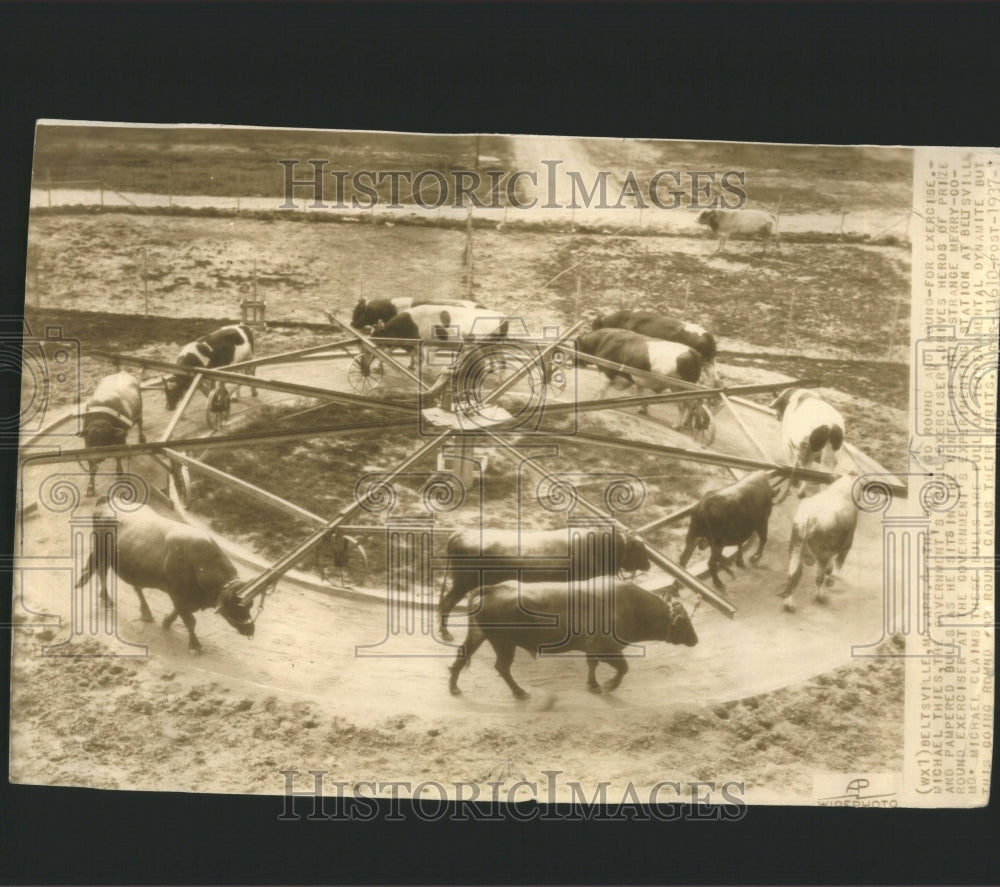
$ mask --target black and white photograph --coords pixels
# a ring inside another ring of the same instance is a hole
[[[986,151],[952,149],[190,126],[42,120],[35,131],[22,341],[4,353],[23,368],[20,425],[4,432],[19,450],[13,597],[10,776],[12,783],[130,790],[264,795],[338,798],[594,805],[707,804],[729,819],[756,805],[973,807],[988,801],[992,728],[993,503],[996,381],[998,178]]]

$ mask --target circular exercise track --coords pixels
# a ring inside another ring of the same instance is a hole
[[[692,617],[700,642],[692,648],[651,643],[614,695],[586,693],[583,664],[575,657],[534,661],[520,651],[513,667],[518,679],[536,700],[560,695],[562,710],[600,710],[611,704],[660,707],[666,702],[719,703],[795,683],[849,661],[852,645],[877,643],[882,637],[882,565],[879,514],[860,513],[854,546],[825,606],[814,602],[812,572],[808,567],[797,591],[798,611],[787,614],[776,594],[784,582],[792,517],[799,500],[792,494],[773,509],[767,547],[759,564],[726,576],[725,596],[737,610],[732,618],[706,600],[699,603]],[[385,585],[333,587],[316,574],[283,568],[266,583],[273,588],[259,617],[254,639],[244,639],[208,609],[197,616],[203,655],[188,656],[186,635],[179,623],[169,632],[140,620],[138,599],[126,585],[118,592],[118,633],[126,641],[148,646],[151,656],[169,659],[179,668],[309,697],[336,698],[341,708],[354,711],[462,713],[518,706],[493,669],[490,652],[481,652],[462,676],[462,697],[449,694],[446,668],[456,651],[418,630],[393,648],[403,656],[358,656],[356,646],[379,643],[387,629]],[[261,388],[256,399],[243,387],[241,399],[228,398],[224,410],[205,411],[209,403],[199,391],[178,417],[166,412],[162,391],[149,387],[144,393],[145,430],[148,441],[172,440],[239,433],[240,425],[264,404],[310,403],[298,393]],[[750,401],[734,398],[715,414],[711,452],[785,465],[786,455],[774,413]],[[355,394],[359,342],[344,334],[338,340],[349,344],[285,361],[260,361],[257,381],[287,383]],[[41,482],[55,471],[79,472],[73,463],[28,466],[24,474],[24,513],[22,527],[26,550],[34,557],[66,557],[70,515],[34,505]],[[164,455],[130,455],[125,470],[143,476],[153,490],[152,507],[198,524],[172,483],[173,505],[155,492],[167,488]],[[30,611],[70,617],[70,600],[64,576],[52,575],[24,588],[24,604]],[[666,445],[699,451],[692,434],[675,431],[676,403],[650,405],[648,417],[637,417],[634,406],[626,411]],[[383,397],[415,400],[415,383],[388,358],[378,367],[378,384],[361,387],[376,407]],[[275,565],[245,545],[219,539],[245,578],[257,577]],[[591,369],[577,371],[577,401],[593,400],[604,379]],[[841,467],[884,474],[886,470],[849,445],[841,456]],[[429,440],[417,434],[418,413],[385,412],[386,421],[409,422],[415,451]],[[669,574],[655,566],[639,583],[660,592],[673,582]],[[168,610],[167,596],[155,590],[147,596],[158,621]],[[463,609],[451,615],[450,626],[458,644],[465,636]],[[47,434],[66,430],[75,419],[68,416],[43,430]],[[696,553],[690,572],[705,577],[704,555]],[[681,597],[690,613],[698,596],[682,586]],[[90,514],[95,499],[82,497],[76,515]],[[377,533],[378,518],[354,515],[349,524],[367,519]],[[435,533],[435,547],[442,553],[448,533]],[[98,477],[98,496],[108,487],[110,473]],[[551,397],[550,403],[568,402],[569,390]],[[621,469],[629,471],[629,451],[621,450]],[[420,610],[427,624],[435,624],[434,611]],[[640,524],[625,513],[619,518],[634,529]],[[81,472],[75,479],[82,495],[87,481]],[[740,384],[721,366],[726,385]],[[313,559],[301,558],[297,566],[308,571]],[[198,460],[204,453],[188,449],[185,455]],[[662,553],[675,560],[680,550],[672,548]],[[192,462],[183,478],[199,472]],[[154,384],[154,375],[146,373],[145,386]]]

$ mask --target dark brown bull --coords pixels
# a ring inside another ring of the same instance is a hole
[[[567,529],[526,532],[500,529],[458,531],[449,538],[447,545],[448,571],[442,583],[439,601],[439,622],[441,637],[445,640],[453,640],[447,626],[449,614],[473,589],[485,584],[494,584],[517,578],[518,570],[480,569],[476,559],[494,559],[498,557],[518,557],[524,559],[517,565],[525,569],[521,574],[523,582],[548,582],[566,578],[566,571],[531,569],[532,559],[546,556],[569,557]],[[644,543],[640,539],[615,531],[615,571],[625,575],[649,571],[650,563]],[[598,564],[585,561],[584,569],[598,569]],[[586,573],[581,579],[590,578],[597,573]],[[450,576],[451,589],[446,591]]]
[[[622,652],[628,644],[657,641],[689,646],[697,645],[698,639],[687,612],[678,600],[667,602],[631,583],[619,583],[600,590],[586,583],[575,588],[564,582],[520,586],[516,581],[481,589],[482,608],[470,617],[468,634],[450,669],[450,691],[459,695],[458,677],[482,643],[488,640],[496,653],[495,668],[519,700],[529,695],[512,677],[511,668],[517,648],[522,647],[534,658],[540,653],[579,651],[586,655],[588,670],[587,688],[593,692],[602,692],[596,678],[596,666],[603,661],[616,671],[603,688],[609,692],[617,688],[629,668]],[[587,625],[588,620],[578,618],[583,613],[596,615],[596,630],[587,633],[576,626]]]
[[[168,519],[145,507],[138,511],[118,516],[116,572],[120,580],[133,586],[139,598],[142,621],[153,622],[153,617],[143,593],[143,588],[155,588],[165,591],[171,598],[173,610],[163,621],[162,628],[167,631],[179,615],[189,633],[189,649],[200,653],[201,645],[196,636],[194,611],[212,607],[245,637],[253,637],[254,629],[249,606],[241,604],[238,595],[245,583],[239,579],[236,568],[211,536],[204,531]],[[107,572],[109,565],[93,550],[77,586],[82,588],[98,571],[102,597],[107,606],[111,603],[107,590]],[[107,510],[99,506],[95,515],[105,515]]]
[[[773,504],[773,495],[768,473],[761,470],[746,476],[730,486],[707,493],[696,506],[691,516],[685,547],[679,561],[680,566],[686,567],[696,546],[703,549],[707,546],[711,548],[708,565],[715,587],[721,590],[725,587],[718,574],[720,564],[732,575],[722,555],[723,548],[736,545],[735,563],[743,568],[742,547],[756,531],[758,538],[757,551],[749,558],[752,565],[760,560],[767,539],[769,519]]]

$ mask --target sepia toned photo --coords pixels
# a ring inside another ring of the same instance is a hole
[[[371,817],[371,799],[415,799],[429,819],[499,804],[499,817],[534,801],[529,816],[677,818],[680,804],[714,819],[739,819],[752,804],[867,807],[977,807],[989,802],[993,719],[994,527],[1000,182],[992,150],[335,131],[41,121],[36,129],[23,316],[5,318],[4,365],[21,373],[22,411],[5,421],[4,443],[19,454],[12,620],[11,782],[89,788],[275,795],[275,817]]]

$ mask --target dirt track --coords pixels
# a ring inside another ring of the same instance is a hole
[[[773,514],[771,538],[761,564],[729,581],[727,594],[740,610],[732,622],[704,604],[694,618],[701,642],[693,650],[654,644],[639,652],[625,683],[613,696],[586,693],[583,664],[575,659],[535,662],[519,653],[514,672],[534,696],[529,703],[516,703],[492,669],[489,651],[481,651],[460,681],[465,695],[457,699],[448,694],[445,668],[454,650],[426,635],[400,636],[373,656],[356,656],[356,645],[376,645],[386,636],[387,610],[378,600],[346,600],[284,582],[266,605],[251,643],[207,611],[198,619],[205,655],[189,657],[184,632],[141,623],[132,590],[122,589],[118,614],[121,639],[148,646],[149,660],[41,659],[38,641],[58,642],[68,634],[45,629],[19,633],[13,756],[17,780],[52,780],[47,763],[60,747],[80,743],[96,761],[83,780],[89,784],[216,791],[281,791],[278,768],[322,769],[350,781],[421,776],[446,781],[476,779],[503,764],[533,780],[543,769],[557,769],[582,780],[649,780],[747,774],[746,759],[702,755],[716,737],[738,728],[761,749],[759,801],[791,788],[807,791],[804,761],[789,769],[770,766],[787,733],[810,728],[832,714],[821,698],[844,691],[849,722],[875,707],[870,673],[893,668],[884,662],[848,669],[848,678],[815,678],[849,661],[851,644],[876,642],[881,635],[880,532],[876,519],[862,515],[855,549],[826,607],[811,602],[811,578],[804,577],[797,614],[784,613],[774,593],[783,579],[788,529],[795,504],[790,498]],[[98,716],[83,730],[66,694],[82,683],[91,701],[101,698],[164,737],[163,761],[152,765],[147,751],[133,750]],[[25,604],[33,611],[69,616],[65,575],[36,575],[24,584]],[[24,527],[33,554],[66,555],[66,515],[38,514]],[[269,372],[278,378],[327,385],[344,371],[342,360],[333,368],[321,364]],[[748,453],[743,433],[721,412],[715,450]],[[776,454],[775,422],[751,411],[744,413],[765,447]],[[673,749],[677,732],[701,736],[686,756],[663,758],[659,736]],[[159,398],[150,395],[146,412],[151,438],[167,421]],[[194,434],[204,430],[200,399],[177,433]],[[898,751],[898,739],[881,743],[875,755],[887,769]],[[57,781],[79,782],[78,757],[67,755],[72,762]],[[168,741],[203,723],[210,726],[177,747]],[[248,742],[245,752],[222,755],[214,745],[224,735],[229,748]],[[673,407],[653,407],[653,422],[673,420]],[[799,689],[775,696],[753,700],[760,693],[797,683]],[[837,746],[814,752],[834,770]],[[273,752],[259,761],[251,752],[264,739]],[[180,763],[192,753],[205,764],[190,771]],[[583,397],[592,396],[597,381],[585,372]],[[802,713],[757,716],[761,706]],[[164,596],[152,593],[154,612],[163,617]],[[666,442],[684,442],[683,437],[663,428]],[[57,726],[43,731],[33,712]],[[892,712],[880,729],[894,735]],[[453,618],[456,637],[463,637],[461,618]],[[246,397],[237,409],[254,408]],[[895,696],[902,697],[900,671]]]

